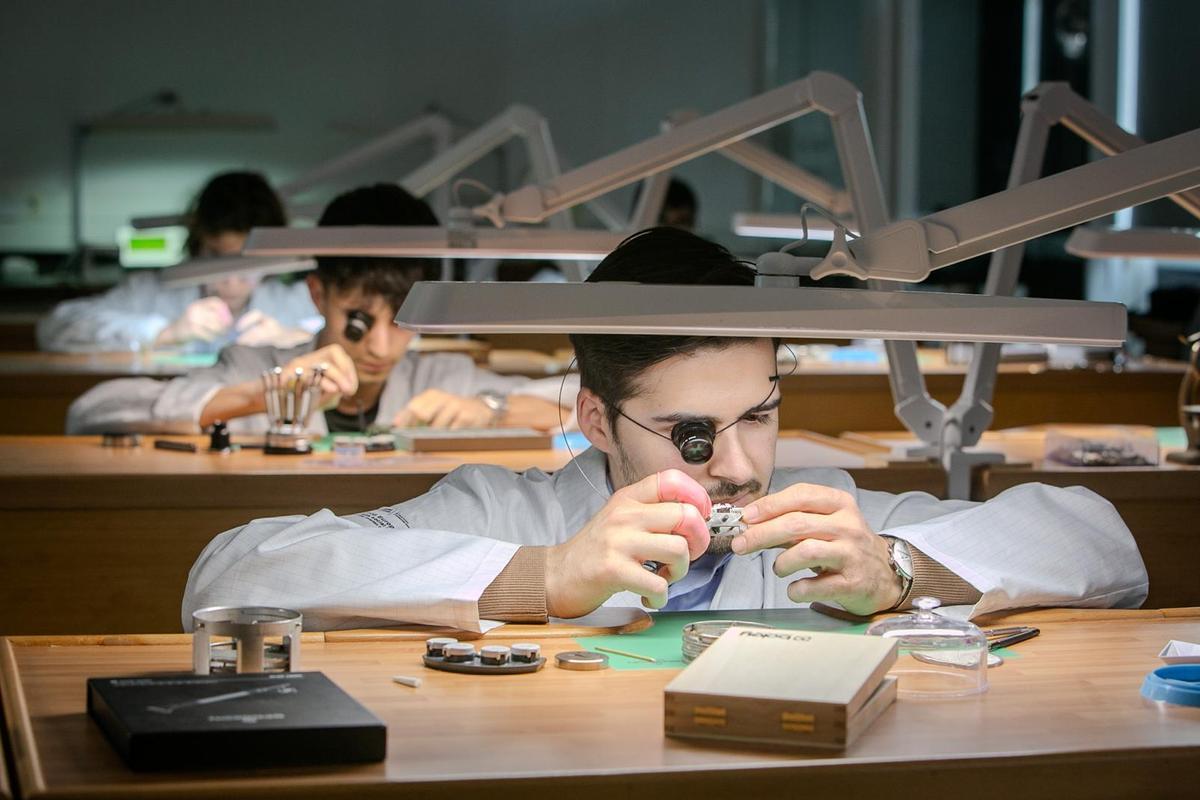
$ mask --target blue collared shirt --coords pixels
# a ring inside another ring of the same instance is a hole
[[[690,565],[687,575],[669,587],[667,604],[661,611],[681,611],[708,610],[720,581],[724,567],[732,557],[732,554],[719,555],[711,554],[704,554]]]

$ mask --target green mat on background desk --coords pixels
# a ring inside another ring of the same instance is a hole
[[[1156,429],[1156,434],[1160,447],[1165,448],[1178,448],[1183,449],[1187,447],[1187,440],[1183,427],[1161,427]]]
[[[682,657],[682,629],[688,624],[700,621],[727,619],[765,624],[782,629],[832,632],[860,635],[866,632],[869,624],[844,621],[805,608],[801,609],[771,609],[727,611],[681,612],[660,612],[651,614],[655,625],[637,633],[582,637],[576,640],[585,649],[594,650],[598,647],[620,650],[657,659],[652,663],[607,652],[610,668],[620,670],[661,669],[683,669],[686,665]],[[1008,648],[1000,648],[991,652],[1006,658],[1020,658],[1019,654]]]
[[[217,361],[217,353],[196,353],[192,354],[178,353],[157,353],[152,356],[153,363],[166,366],[172,366],[190,368],[200,368],[213,366]]]

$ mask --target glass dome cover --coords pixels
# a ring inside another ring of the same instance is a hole
[[[988,645],[986,636],[980,628],[968,621],[955,620],[934,612],[941,602],[929,596],[914,599],[915,612],[882,620],[870,626],[867,634],[899,639],[898,659],[889,673],[899,678],[898,691],[900,697],[911,699],[952,699],[976,695],[987,691]]]

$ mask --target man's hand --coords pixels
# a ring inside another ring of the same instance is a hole
[[[571,618],[590,613],[619,591],[631,591],[641,595],[645,606],[659,609],[667,603],[667,586],[687,574],[690,561],[705,552],[710,536],[705,520],[711,512],[711,500],[702,486],[683,472],[668,469],[615,492],[607,504],[571,539],[548,549],[546,569],[547,610],[551,616]],[[658,573],[651,573],[641,565],[648,560],[663,564]]]
[[[189,304],[179,318],[174,321],[161,331],[155,339],[155,346],[163,346],[181,344],[194,340],[211,341],[217,338],[230,329],[233,323],[232,313],[224,301],[217,297],[213,296],[199,299]]]
[[[402,428],[420,426],[456,429],[490,427],[492,419],[492,410],[478,397],[465,397],[449,393],[438,389],[428,389],[415,397],[393,419],[393,427]]]
[[[771,548],[787,548],[776,559],[772,569],[781,578],[808,568],[818,572],[816,576],[797,580],[788,585],[787,594],[793,602],[834,601],[852,613],[867,614],[893,607],[900,599],[901,581],[889,564],[889,552],[886,541],[867,526],[852,494],[828,487],[800,483],[755,501],[744,508],[743,519],[748,529],[732,541],[733,552],[743,555]]]
[[[283,371],[285,379],[299,368],[308,371],[318,366],[323,366],[325,370],[321,385],[321,394],[317,408],[326,409],[336,406],[342,397],[352,397],[358,390],[358,377],[353,361],[340,344],[332,344],[294,359],[284,366]]]
[[[312,334],[298,328],[288,328],[274,318],[258,310],[251,310],[238,319],[235,327],[238,334],[236,342],[240,345],[251,346],[273,346],[281,348],[294,347],[312,338]]]

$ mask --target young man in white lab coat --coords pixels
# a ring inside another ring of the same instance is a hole
[[[498,426],[550,429],[558,425],[560,380],[498,375],[476,366],[467,355],[447,353],[406,353],[413,334],[394,325],[393,318],[409,289],[430,265],[422,260],[385,258],[319,257],[317,270],[308,276],[306,286],[325,323],[315,338],[289,348],[232,346],[221,351],[217,365],[168,381],[139,378],[110,381],[96,386],[76,400],[68,410],[68,434],[126,431],[195,433],[221,419],[233,433],[260,434],[268,429],[261,374],[278,366],[287,374],[321,365],[326,367],[319,406],[325,411],[310,416],[310,434],[361,431],[371,426],[404,427],[420,424],[453,429]],[[336,198],[322,214],[321,225],[438,225],[428,205],[393,183],[355,189]],[[563,394],[563,403],[574,403],[574,389]]]
[[[426,495],[389,507],[340,518],[330,512],[257,520],[214,538],[191,569],[183,604],[183,623],[189,628],[191,611],[210,605],[277,605],[302,610],[309,630],[409,622],[483,630],[498,621],[533,621],[583,615],[602,605],[637,605],[673,610],[791,607],[820,600],[863,614],[907,606],[921,594],[980,613],[1025,606],[1138,606],[1147,595],[1148,577],[1133,538],[1110,503],[1086,489],[1025,484],[984,503],[938,500],[924,493],[891,494],[857,489],[848,473],[830,469],[774,469],[780,398],[774,344],[770,339],[573,335],[583,384],[575,404],[580,428],[594,446],[552,476],[533,469],[521,475],[490,466],[467,466],[450,474]],[[658,228],[630,237],[588,279],[723,285],[749,284],[753,274],[722,248],[682,231]],[[712,540],[704,520],[716,501],[742,506],[748,528],[730,541]],[[685,460],[680,425],[707,432],[712,457],[693,463]]]
[[[231,275],[204,286],[164,288],[156,270],[131,271],[120,284],[102,295],[67,301],[56,306],[37,326],[38,343],[41,350],[73,352],[185,348],[192,352],[216,352],[225,343],[290,347],[309,339],[319,327],[319,316],[303,283],[286,284],[278,280]],[[282,202],[260,174],[250,172],[226,172],[213,177],[200,192],[188,214],[187,252],[192,259],[239,254],[252,227],[286,225]]]

